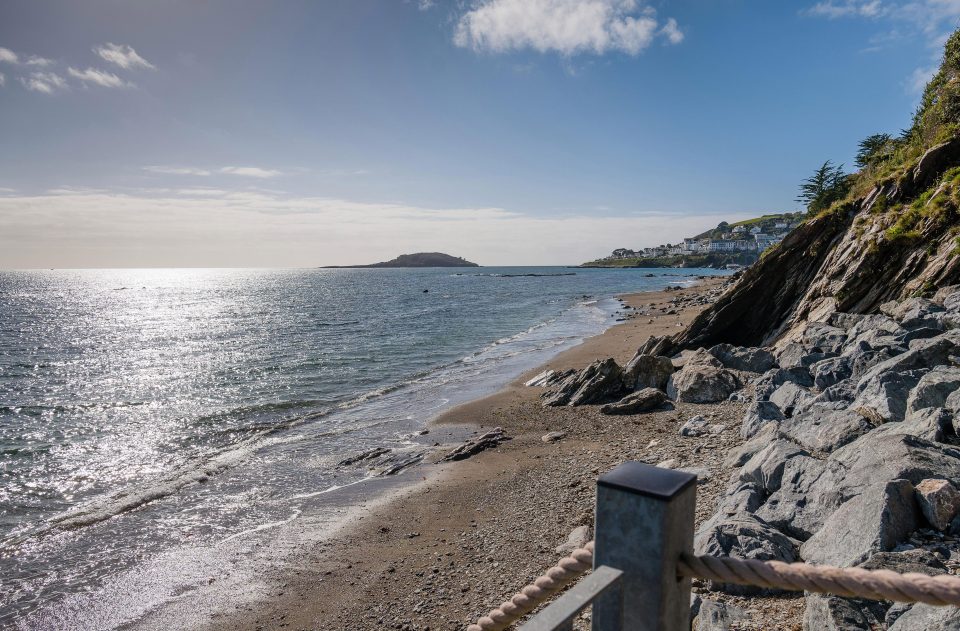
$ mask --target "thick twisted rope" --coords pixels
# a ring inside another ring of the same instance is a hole
[[[565,586],[592,568],[594,543],[591,541],[582,548],[574,550],[569,556],[562,559],[533,582],[522,589],[510,599],[497,607],[468,627],[467,631],[502,631],[544,602]]]
[[[842,596],[903,602],[917,602],[940,606],[947,605],[960,606],[960,577],[949,575],[929,576],[917,573],[900,574],[889,570],[867,570],[860,568],[842,568],[795,563],[700,556],[682,555],[678,563],[678,575],[707,579],[723,583],[733,583],[786,590],[826,593]]]
[[[678,561],[677,576],[706,579],[722,583],[732,583],[793,591],[804,591],[870,599],[903,602],[917,602],[940,606],[951,605],[960,607],[960,577],[952,575],[929,576],[917,573],[900,574],[889,570],[867,570],[860,568],[844,568],[772,561],[743,560],[728,557],[696,556],[683,554]],[[467,631],[502,631],[547,600],[558,591],[592,568],[594,543],[592,541],[561,560],[542,576],[468,627]]]

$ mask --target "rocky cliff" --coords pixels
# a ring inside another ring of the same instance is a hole
[[[949,39],[940,72],[930,81],[912,127],[902,138],[892,141],[885,157],[851,177],[851,191],[847,197],[794,230],[779,246],[769,251],[710,309],[701,314],[690,327],[659,350],[708,347],[723,342],[744,345],[764,345],[793,338],[807,321],[826,321],[833,312],[872,313],[886,301],[931,295],[940,287],[960,282],[960,213],[960,32]]]

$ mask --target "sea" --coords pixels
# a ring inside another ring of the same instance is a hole
[[[0,271],[0,627],[20,629],[135,629],[139,620],[171,621],[178,607],[215,608],[227,601],[257,600],[265,564],[277,564],[354,515],[350,509],[418,478],[423,456],[439,435],[423,432],[431,419],[454,406],[493,393],[524,372],[618,321],[617,294],[691,285],[714,269],[596,269],[486,267],[417,269],[196,269]],[[350,463],[351,458],[375,448],[384,454]]]

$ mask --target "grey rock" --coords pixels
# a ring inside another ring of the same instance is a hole
[[[835,312],[830,315],[827,321],[827,324],[849,332],[851,328],[867,316],[863,314],[858,314]]]
[[[903,422],[886,424],[875,430],[878,434],[891,435],[909,435],[933,442],[944,442],[947,435],[955,433],[953,428],[954,416],[950,411],[944,408],[928,408],[909,413]]]
[[[706,435],[710,433],[709,428],[710,422],[702,416],[698,415],[691,418],[680,428],[679,433],[681,436],[690,437],[696,437]]]
[[[770,352],[762,348],[739,347],[728,344],[718,344],[707,351],[720,361],[724,367],[731,369],[757,373],[762,373],[776,366],[776,359]]]
[[[801,366],[789,368],[771,369],[762,375],[750,381],[755,388],[757,400],[768,400],[770,395],[780,386],[789,382],[794,383],[800,386],[811,387],[814,385],[813,380],[808,368]]]
[[[814,383],[816,387],[822,390],[830,387],[852,376],[852,367],[850,357],[839,356],[832,358],[822,360],[810,366],[810,372],[813,377]]]
[[[700,605],[699,611],[693,626],[693,631],[730,631],[733,622],[749,619],[747,612],[736,606],[707,599],[703,599]]]
[[[577,371],[572,369],[561,371],[557,371],[548,369],[531,378],[523,384],[528,387],[546,387],[551,386],[562,381]]]
[[[732,372],[706,363],[687,363],[682,369],[671,376],[667,388],[668,396],[678,402],[701,403],[713,403],[726,400],[732,393],[740,387],[739,379]]]
[[[541,441],[548,443],[556,442],[566,437],[567,433],[563,431],[554,431],[546,434],[541,437]]]
[[[744,482],[752,482],[769,494],[779,489],[786,462],[797,455],[809,455],[790,441],[777,439],[755,454],[744,464],[739,473],[740,480]]]
[[[779,407],[775,404],[769,401],[757,401],[748,406],[741,424],[741,437],[748,439],[755,435],[767,423],[783,421],[785,418]]]
[[[900,552],[877,552],[871,555],[867,561],[861,563],[858,567],[869,570],[877,570],[882,569],[889,570],[899,573],[919,573],[932,576],[948,573],[948,569],[936,555],[924,549],[914,549]]]
[[[848,337],[846,331],[828,324],[816,322],[808,322],[806,325],[802,334],[802,343],[807,350],[813,352],[839,352]]]
[[[914,603],[905,603],[895,602],[887,611],[884,622],[888,628],[896,622],[896,620],[913,607]]]
[[[907,328],[905,321],[911,321],[919,319],[933,313],[943,312],[945,309],[941,304],[925,298],[914,297],[899,302],[893,301],[882,304],[879,308],[882,313],[899,322]]]
[[[725,556],[743,559],[772,560],[791,562],[797,560],[796,542],[754,516],[747,513],[741,513],[733,516],[716,515],[702,526],[695,536],[694,543],[695,553],[699,555]],[[749,595],[769,592],[760,588],[749,586],[713,583],[710,588],[733,594]]]
[[[797,455],[786,462],[782,473],[780,488],[768,497],[761,507],[754,511],[757,516],[787,534],[802,540],[806,540],[822,527],[826,520],[835,512],[842,502],[843,497],[830,491],[844,476],[844,470],[836,464],[803,455]]]
[[[851,408],[858,410],[878,424],[893,421],[903,421],[906,415],[908,395],[918,383],[926,370],[913,370],[873,372],[888,361],[870,370],[858,383],[855,400],[850,404]]]
[[[661,391],[654,388],[646,388],[632,393],[617,402],[603,405],[600,409],[601,413],[609,415],[630,414],[636,414],[651,411],[660,407],[667,401],[666,395]]]
[[[453,450],[443,457],[440,461],[457,461],[466,459],[484,450],[496,447],[502,442],[509,439],[505,434],[502,428],[497,427],[492,430],[474,438],[468,440],[462,445]]]
[[[920,514],[914,494],[914,486],[907,480],[899,479],[874,486],[846,502],[826,520],[822,528],[801,546],[801,555],[804,560],[818,564],[846,567],[863,562],[874,552],[891,550],[901,541],[911,534],[920,524]]]
[[[922,376],[915,387],[909,394],[906,405],[907,412],[927,408],[944,407],[948,397],[960,390],[960,368],[949,366],[936,366]]]
[[[785,417],[790,417],[798,406],[807,403],[812,403],[815,396],[807,390],[793,383],[789,382],[784,384],[771,394],[769,400],[780,408]]]
[[[951,523],[960,511],[960,493],[949,480],[932,478],[923,480],[916,485],[916,497],[922,512],[928,523],[936,530],[945,531],[950,527]]]
[[[901,616],[889,627],[888,631],[960,631],[960,608],[950,607],[939,607],[923,604],[917,604]]]
[[[842,403],[842,409],[847,407],[856,399],[856,384],[850,379],[846,379],[835,384],[825,389],[816,396],[811,403],[813,405],[824,403]]]
[[[803,622],[803,631],[868,631],[884,620],[886,608],[878,603],[872,603],[833,596],[817,594],[807,594],[805,601],[805,608]]]
[[[803,368],[807,366],[802,361],[807,354],[807,350],[802,344],[796,343],[791,343],[774,352],[775,358],[779,366],[785,369],[799,367]]]
[[[951,285],[942,287],[937,290],[932,298],[933,302],[945,307],[947,309],[952,309],[945,304],[949,301],[953,308],[954,309],[960,308],[960,285]]]
[[[583,548],[588,543],[592,540],[592,527],[585,525],[576,528],[569,534],[567,540],[563,543],[556,547],[555,551],[559,554],[568,554],[579,548]]]
[[[740,467],[753,457],[757,453],[766,447],[779,437],[778,424],[774,423],[769,423],[764,425],[749,439],[731,451],[724,460],[724,466],[728,468],[733,468]]]
[[[887,316],[879,314],[865,316],[846,332],[848,337],[844,347],[844,351],[861,342],[867,342],[875,348],[883,345],[874,343],[880,338],[900,335],[907,332],[898,322]]]
[[[851,410],[835,410],[824,406],[816,405],[809,409],[779,423],[781,433],[807,451],[831,452],[874,429],[874,426],[858,413]]]
[[[582,370],[569,376],[559,384],[556,391],[545,393],[542,406],[546,407],[567,405],[572,406],[582,405],[619,397],[624,389],[621,377],[623,369],[611,358],[603,360],[597,360]]]
[[[735,515],[742,512],[753,513],[763,504],[765,493],[755,484],[750,482],[744,483],[735,478],[734,484],[720,500],[718,504],[717,514],[728,515]]]
[[[623,371],[623,384],[629,390],[641,390],[645,388],[653,388],[664,391],[669,378],[674,371],[673,363],[668,357],[638,354],[627,364]]]
[[[955,414],[960,413],[960,391],[958,391],[953,393],[948,396],[945,402],[945,407],[950,410]]]

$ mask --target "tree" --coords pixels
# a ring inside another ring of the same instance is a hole
[[[862,169],[883,159],[887,155],[892,138],[890,134],[881,133],[869,136],[859,143],[859,149],[855,159],[857,166]]]
[[[828,208],[831,204],[845,196],[849,188],[848,176],[844,173],[843,165],[835,166],[828,160],[816,170],[812,176],[803,181],[800,187],[800,193],[796,201],[804,204],[809,212],[816,213]]]

